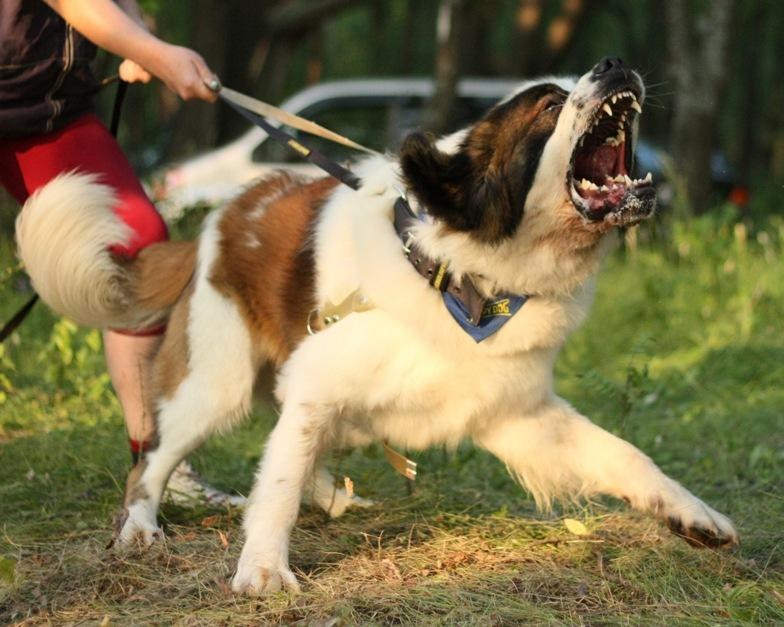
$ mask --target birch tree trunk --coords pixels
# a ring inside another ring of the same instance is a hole
[[[690,209],[696,213],[702,213],[709,208],[713,199],[710,168],[710,160],[717,134],[717,123],[728,72],[727,66],[731,19],[734,0],[712,0],[701,13],[693,1],[687,0],[669,0],[663,3],[668,27],[669,71],[674,87],[674,111],[671,134],[671,146],[677,174],[685,181]]]
[[[454,111],[456,100],[456,89],[459,76],[459,46],[461,14],[464,6],[464,0],[441,0],[437,20],[437,48],[435,68],[435,92],[426,109],[424,123],[426,129],[440,135],[450,129],[454,118]]]

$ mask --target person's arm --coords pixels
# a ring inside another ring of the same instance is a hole
[[[136,82],[149,83],[153,76],[140,65],[131,59],[124,59],[120,65],[118,70],[120,78],[125,81],[131,83]],[[115,0],[118,6],[145,31],[150,31],[139,6],[136,0]]]
[[[214,101],[217,96],[205,85],[216,78],[199,54],[187,48],[171,45],[152,35],[111,0],[43,0],[84,36],[101,48],[132,61],[163,81],[167,86],[184,99],[197,98]]]

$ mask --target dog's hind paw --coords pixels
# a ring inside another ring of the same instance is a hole
[[[261,596],[274,593],[284,589],[292,593],[298,593],[300,588],[296,578],[287,565],[257,558],[249,558],[243,555],[240,559],[237,571],[232,580],[232,588],[235,593],[246,594],[252,596]]]
[[[348,496],[345,490],[340,490],[340,494],[328,506],[324,508],[327,514],[332,518],[337,518],[343,515],[349,508],[368,508],[375,505],[374,501],[360,497],[356,495]]]

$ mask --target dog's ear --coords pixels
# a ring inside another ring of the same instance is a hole
[[[470,157],[464,146],[454,153],[445,153],[437,148],[432,137],[416,131],[403,141],[400,158],[403,175],[409,188],[425,206],[428,213],[444,222],[452,229],[470,233],[482,241],[497,242],[513,233],[519,221],[519,216],[515,216],[503,178],[503,174]]]

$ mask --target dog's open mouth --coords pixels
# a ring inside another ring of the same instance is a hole
[[[642,111],[637,95],[632,89],[614,92],[605,99],[597,109],[588,130],[582,135],[573,154],[567,183],[574,203],[580,213],[592,221],[604,220],[614,224],[628,225],[638,222],[652,214],[655,204],[655,193],[650,172],[642,179],[630,179],[633,159],[632,140],[632,126],[636,116]]]

